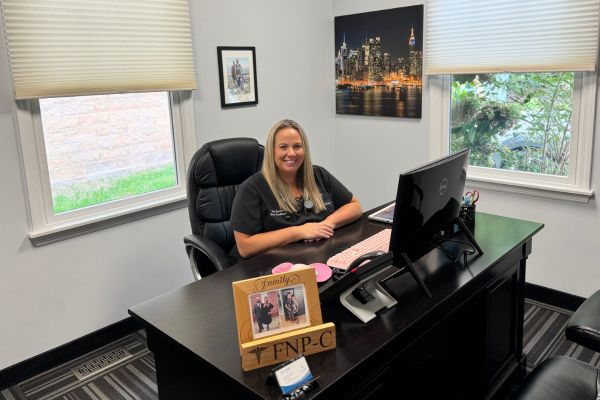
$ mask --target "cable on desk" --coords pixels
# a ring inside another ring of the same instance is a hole
[[[462,255],[463,259],[463,264],[467,269],[469,268],[468,263],[468,256],[476,253],[476,249],[473,244],[467,241],[454,239],[448,239],[441,243],[434,243],[433,245],[447,256],[452,263],[457,263]],[[471,250],[464,249],[462,253],[455,257],[450,251],[443,247],[443,243],[447,242],[458,243],[469,246]]]

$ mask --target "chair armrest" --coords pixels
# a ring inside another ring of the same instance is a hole
[[[600,291],[598,291],[584,301],[569,320],[565,331],[567,339],[592,350],[596,352],[600,352]]]
[[[202,276],[206,276],[217,271],[221,271],[230,266],[230,262],[228,256],[221,247],[211,240],[202,236],[192,234],[184,237],[184,243],[196,281]],[[207,263],[211,265],[203,265]]]

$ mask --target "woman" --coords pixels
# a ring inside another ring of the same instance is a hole
[[[263,326],[262,319],[263,319],[262,312],[262,303],[260,297],[258,297],[257,296],[255,305],[253,307],[253,313],[259,330],[259,334],[263,330]]]
[[[292,294],[290,300],[290,305],[292,317],[292,322],[299,323],[298,317],[298,313],[299,307],[294,294]]]
[[[335,229],[354,221],[362,215],[361,206],[357,198],[332,175],[323,168],[312,164],[306,135],[300,125],[294,121],[286,119],[278,122],[271,128],[266,142],[262,170],[245,181],[239,188],[234,201],[231,219],[231,225],[235,236],[237,251],[241,257],[247,258],[287,244],[301,240],[311,242],[332,237]]]
[[[292,294],[291,293],[287,293],[284,306],[285,310],[286,320],[288,321],[292,321],[293,319],[292,302],[291,298]]]
[[[262,314],[261,322],[265,325],[267,331],[271,330],[270,329],[270,323],[272,323],[272,316],[271,312],[274,307],[270,302],[267,296],[264,296],[264,300],[263,301],[261,310]]]

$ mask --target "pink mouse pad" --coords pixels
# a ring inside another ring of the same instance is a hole
[[[326,281],[331,278],[332,274],[332,269],[325,264],[321,263],[313,263],[309,265],[301,264],[293,264],[289,262],[286,262],[279,264],[272,269],[272,274],[291,271],[295,269],[299,269],[304,268],[308,266],[315,269],[316,278],[317,282],[322,282]]]
[[[272,269],[272,274],[286,272],[290,270],[292,268],[293,264],[289,262],[285,262],[280,264],[279,264]]]
[[[317,282],[322,282],[326,281],[331,278],[332,274],[332,270],[328,265],[321,263],[314,263],[309,265],[315,268],[316,273],[317,277]]]

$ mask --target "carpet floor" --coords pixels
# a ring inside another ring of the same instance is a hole
[[[587,363],[600,369],[600,354],[567,340],[564,333],[567,321],[573,312],[554,307],[527,299],[525,303],[524,330],[524,351],[527,355],[527,369],[529,373],[532,370],[539,364],[547,358],[557,355],[563,355],[571,357]]]
[[[71,400],[149,400],[158,399],[158,391],[156,381],[156,372],[153,355],[147,347],[145,338],[142,331],[134,333],[72,361],[47,371],[0,392],[0,400],[48,400],[52,399]],[[119,353],[125,350],[129,357],[105,369],[101,369],[81,380],[77,375],[81,365],[87,361],[105,359],[107,354],[112,354],[116,349]]]

